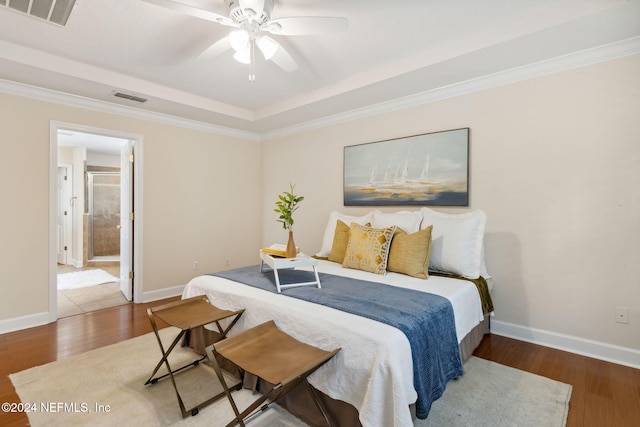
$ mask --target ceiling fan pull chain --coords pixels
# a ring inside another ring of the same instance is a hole
[[[249,82],[251,82],[255,81],[255,43],[255,37],[251,37],[250,44],[250,61]]]

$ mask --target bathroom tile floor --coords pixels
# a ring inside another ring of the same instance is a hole
[[[120,284],[117,282],[112,282],[99,285],[80,288],[75,289],[61,290],[57,292],[58,314],[58,318],[62,318],[116,306],[127,304],[128,302],[120,290]],[[119,267],[118,263],[109,263],[108,265],[97,267],[88,267],[78,268],[68,265],[59,265],[57,270],[58,274],[77,271],[95,269],[99,268],[118,278],[119,276]]]

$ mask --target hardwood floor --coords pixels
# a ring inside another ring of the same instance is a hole
[[[567,426],[608,426],[625,427],[640,426],[640,370],[494,335],[486,336],[473,355],[573,385]],[[21,331],[0,335],[0,402],[20,402],[8,375],[25,369],[68,357],[150,332],[151,328],[146,313],[146,308],[179,299],[179,297],[146,304],[129,304],[61,319],[54,323]],[[0,412],[0,426],[25,426],[29,424],[25,414]]]
[[[494,335],[485,337],[479,347],[475,350],[474,355],[492,361],[553,379],[573,386],[567,423],[568,427],[584,426],[613,427],[625,427],[640,426],[640,370],[562,351]]]
[[[179,299],[179,297],[145,304],[128,304],[60,319],[56,322],[42,326],[0,335],[0,402],[20,402],[8,375],[35,366],[70,357],[90,350],[108,345],[147,333],[152,331],[146,312],[146,308]],[[21,414],[0,412],[0,426],[28,426],[27,415]]]

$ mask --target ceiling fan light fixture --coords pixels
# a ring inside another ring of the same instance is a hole
[[[279,45],[272,39],[270,37],[262,36],[256,40],[256,44],[264,56],[265,60],[270,60],[278,49]]]
[[[268,37],[263,33],[268,33],[286,36],[301,36],[321,34],[328,34],[346,31],[348,27],[348,22],[347,18],[319,16],[281,17],[271,21],[271,13],[273,9],[275,0],[223,0],[228,8],[228,16],[224,16],[212,11],[184,3],[185,0],[142,0],[142,1],[160,6],[205,20],[232,27],[235,31],[220,39],[207,48],[199,57],[205,56],[210,57],[216,56],[228,50],[234,50],[234,59],[239,62],[250,66],[249,81],[255,81],[255,55],[256,48],[260,50],[265,59],[273,62],[278,67],[287,72],[292,72],[298,69],[298,65],[285,48],[276,41]],[[10,1],[24,4],[38,1],[45,2],[61,2],[78,0],[0,0],[0,6]]]
[[[239,31],[234,31],[229,34],[228,39],[231,46],[237,53],[244,50],[248,51],[248,47],[250,39],[249,34],[244,30],[237,30]]]
[[[245,64],[249,64],[251,63],[250,56],[250,50],[251,49],[247,48],[242,50],[236,51],[234,55],[233,56],[234,59],[241,63]]]

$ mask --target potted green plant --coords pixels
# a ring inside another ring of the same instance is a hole
[[[273,211],[279,214],[278,222],[282,223],[283,228],[288,231],[289,235],[285,253],[285,256],[289,258],[297,256],[297,250],[293,238],[293,232],[292,228],[294,224],[293,214],[299,207],[300,202],[304,200],[304,196],[299,196],[294,193],[295,184],[290,184],[290,191],[284,192],[278,196],[278,200],[275,202],[276,207]]]

